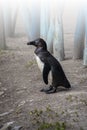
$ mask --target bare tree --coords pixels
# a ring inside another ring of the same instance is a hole
[[[6,49],[6,44],[5,35],[4,24],[3,13],[1,5],[1,2],[0,5],[0,49]]]

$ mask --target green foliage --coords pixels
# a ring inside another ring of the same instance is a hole
[[[6,52],[4,50],[0,49],[0,55],[4,54]]]
[[[44,130],[52,128],[52,124],[43,122],[44,123],[41,123],[39,128],[37,129],[40,130]]]
[[[35,63],[36,65],[36,61],[34,59],[33,61],[29,61],[25,66],[27,67],[25,68],[29,68],[32,67]]]
[[[50,105],[46,107],[46,112],[51,112],[52,110],[50,107]]]
[[[87,101],[84,99],[80,99],[81,102],[85,104],[83,105],[86,105],[87,107]]]
[[[71,102],[73,101],[73,99],[72,95],[68,95],[66,98],[66,101],[67,99],[70,103]]]
[[[84,130],[81,126],[80,129],[80,130]]]
[[[36,109],[34,110],[29,112],[29,113],[31,117],[31,119],[32,125],[37,126],[37,130],[66,130],[66,123],[58,121],[58,113],[52,110],[50,106],[47,106],[45,110],[43,110],[45,111]],[[57,120],[54,120],[55,119]]]
[[[40,110],[35,109],[34,111],[30,111],[30,115],[33,115],[39,117],[43,112],[44,111]]]
[[[40,124],[40,128],[39,126],[38,130],[65,130],[66,129],[66,125],[63,121],[63,123],[57,122],[50,124],[52,123],[48,123],[42,122],[44,123]]]

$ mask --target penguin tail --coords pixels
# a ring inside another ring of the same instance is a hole
[[[70,85],[69,81],[65,82],[65,86],[64,84],[65,88],[71,88],[71,83]]]

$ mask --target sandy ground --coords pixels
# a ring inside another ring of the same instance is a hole
[[[38,130],[38,128],[39,124],[35,126],[36,125],[32,125],[32,117],[36,115],[31,116],[31,112],[35,110],[39,111],[41,110],[43,111],[44,119],[41,120],[47,120],[47,117],[49,122],[62,121],[66,123],[66,130],[87,130],[87,68],[85,68],[82,64],[82,60],[78,60],[74,61],[72,59],[72,44],[70,44],[70,41],[72,41],[72,35],[66,35],[65,40],[66,44],[65,49],[66,56],[66,60],[62,61],[61,64],[72,86],[72,88],[68,91],[63,90],[65,89],[58,89],[57,93],[51,94],[47,94],[40,92],[41,88],[45,87],[40,70],[39,70],[35,60],[34,53],[33,53],[35,48],[30,46],[27,46],[26,44],[28,40],[25,35],[22,37],[8,38],[7,41],[8,50],[4,51],[0,51],[0,126],[8,122],[10,122],[14,121],[13,125],[16,126],[18,125],[24,127],[21,129],[26,130]],[[52,116],[48,118],[47,115],[46,111],[49,106],[52,111],[53,118]],[[57,113],[58,117],[54,116],[55,112]]]

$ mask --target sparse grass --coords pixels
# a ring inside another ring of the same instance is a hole
[[[61,113],[62,115],[65,114],[65,111],[62,111]]]
[[[21,108],[19,108],[17,107],[15,111],[16,115],[18,115],[22,112]]]
[[[79,83],[81,84],[85,82],[87,79],[87,77],[86,77],[82,79],[80,79]]]
[[[68,95],[66,98],[66,100],[68,100],[70,102],[74,101],[73,100],[72,95]]]
[[[76,117],[79,117],[77,110],[75,113]]]
[[[78,122],[78,119],[73,119],[73,122]]]
[[[80,99],[81,102],[85,104],[83,105],[86,105],[87,107],[87,101],[84,99]]]
[[[36,64],[36,61],[34,60],[30,61],[24,66],[27,68],[29,68]]]
[[[43,112],[44,111],[40,110],[35,109],[34,111],[30,111],[30,115],[34,115],[39,117]]]
[[[80,129],[80,130],[84,130],[81,126]]]
[[[60,122],[58,119],[58,113],[53,111],[50,107],[51,106],[47,106],[45,110],[46,111],[36,109],[32,111],[29,112],[30,117],[31,119],[30,118],[32,125],[36,126],[35,125],[38,126],[36,127],[37,129],[38,130],[66,130],[66,123],[64,122]]]
[[[66,125],[63,121],[63,123],[58,122],[52,123],[54,124],[48,123],[42,122],[44,123],[40,124],[40,128],[39,126],[38,130],[65,130],[66,129]]]
[[[0,49],[0,55],[4,54],[5,52],[5,50]]]
[[[78,97],[76,96],[74,96],[70,94],[70,96],[69,94],[66,98],[67,101],[72,102],[75,100],[76,101],[78,101]]]
[[[46,112],[51,112],[53,110],[49,107],[51,106],[49,104],[46,108]]]

